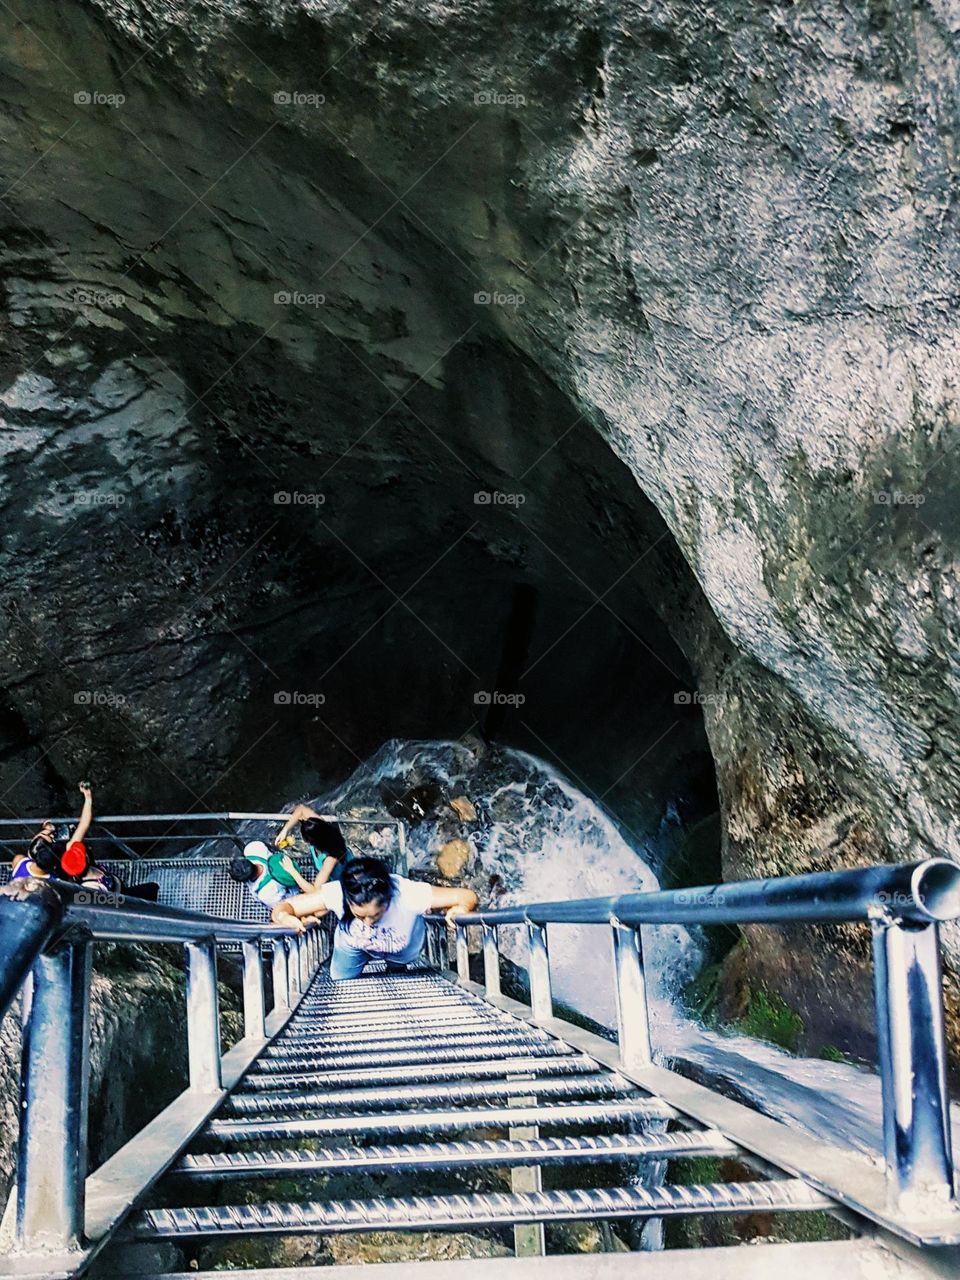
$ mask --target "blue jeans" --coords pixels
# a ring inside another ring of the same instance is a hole
[[[346,939],[343,931],[337,927],[334,934],[334,946],[330,969],[330,977],[334,980],[345,980],[359,977],[368,962],[380,960],[384,961],[388,971],[398,971],[417,961],[422,953],[426,929],[419,920],[420,928],[416,928],[409,944],[400,952],[384,953],[357,948]]]

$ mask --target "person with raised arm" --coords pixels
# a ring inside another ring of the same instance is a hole
[[[339,880],[351,854],[338,824],[325,819],[311,806],[301,803],[296,805],[275,839],[275,846],[279,851],[287,848],[291,841],[291,834],[295,825],[300,824],[300,836],[308,846],[317,874],[312,887],[317,888],[331,880]]]
[[[60,877],[68,879],[83,874],[91,863],[84,841],[93,819],[93,797],[90,782],[82,781],[78,785],[84,799],[81,813],[76,826],[65,841],[58,841],[55,825],[51,820],[45,821],[31,842],[27,853],[15,856],[12,863],[11,879]]]

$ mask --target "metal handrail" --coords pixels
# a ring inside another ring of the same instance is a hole
[[[290,931],[265,923],[246,923],[172,907],[53,879],[28,879],[16,880],[0,888],[0,1018],[4,1015],[29,974],[33,961],[63,933],[74,933],[94,941],[189,943],[206,941],[243,943],[291,937]]]
[[[608,924],[615,919],[628,926],[667,924],[724,924],[814,922],[846,922],[871,919],[880,914],[923,924],[960,918],[960,866],[946,859],[930,859],[922,862],[759,880],[737,881],[693,888],[529,904],[478,911],[459,917],[459,923],[489,925]]]
[[[222,824],[246,822],[288,822],[292,812],[221,811],[217,812],[194,812],[181,813],[96,815],[85,841],[89,845],[111,845],[123,851],[133,860],[140,860],[138,845],[181,845],[233,842],[238,848],[243,838],[234,830],[186,832],[169,830],[141,835],[119,833],[110,829],[110,824],[174,824],[186,822],[200,824]],[[389,815],[361,817],[333,814],[321,814],[321,820],[346,826],[395,828],[399,869],[405,875],[407,868],[406,828],[402,820]],[[0,831],[34,830],[47,821],[56,825],[75,826],[79,818],[75,815],[67,817],[0,817]],[[24,845],[23,835],[0,836],[0,857],[9,857],[12,850]]]
[[[960,918],[960,865],[937,858],[920,862],[636,894],[516,905],[459,915],[455,921],[455,967],[460,982],[470,983],[469,928],[481,926],[484,982],[488,999],[500,999],[499,926],[526,926],[531,1013],[535,1021],[548,1024],[554,1015],[547,927],[558,925],[606,925],[611,930],[620,1062],[626,1072],[641,1073],[654,1064],[641,926],[868,922],[872,928],[874,992],[883,1111],[883,1140],[890,1202],[901,1212],[923,1216],[955,1204],[938,925]],[[446,953],[442,916],[429,915],[428,957],[442,968]]]
[[[124,1213],[192,1136],[198,1123],[210,1114],[295,1007],[326,954],[330,938],[321,927],[296,936],[271,924],[243,923],[57,881],[26,878],[0,888],[0,1016],[6,1013],[29,975],[32,980],[25,996],[16,1189],[12,1215],[5,1216],[3,1248],[23,1260],[42,1258],[43,1267],[73,1271],[101,1247]],[[189,1088],[166,1110],[165,1141],[132,1139],[113,1157],[96,1193],[93,1238],[87,1240],[85,1216],[91,968],[92,941],[130,941],[183,944],[185,952],[185,993]],[[217,943],[242,944],[244,1037],[225,1058],[222,1054],[217,976]],[[264,944],[272,950],[273,1010],[267,1018],[264,977]]]
[[[193,811],[185,813],[137,814],[102,815],[95,820],[102,822],[144,822],[197,820],[242,821],[286,821],[291,817],[291,812],[246,812],[240,811],[206,812]],[[0,826],[38,826],[44,822],[75,824],[78,820],[76,814],[64,817],[34,817],[0,818]],[[322,820],[336,823],[379,826],[400,824],[400,820],[389,816],[377,818],[357,818],[331,814],[321,816]]]

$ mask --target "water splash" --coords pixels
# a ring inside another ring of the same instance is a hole
[[[445,836],[465,834],[474,851],[468,877],[486,905],[505,906],[523,902],[649,891],[660,887],[650,865],[655,852],[630,845],[611,816],[546,763],[522,751],[504,748],[476,751],[461,743],[392,741],[323,802],[337,812],[358,815],[383,779],[430,777],[440,782],[449,796],[467,795],[477,808],[478,820],[463,831],[442,814],[423,821],[408,832],[409,866],[414,873],[436,873],[436,851]],[[612,974],[610,932],[598,926],[553,926],[550,931],[551,965],[555,995],[563,1002],[608,1027],[616,1020],[612,983],[597,975]],[[687,929],[676,926],[652,931],[647,943],[656,996],[667,999],[696,972],[701,962],[700,948]],[[522,967],[526,962],[525,940],[521,928],[504,927],[500,938],[502,953]]]
[[[456,742],[417,742],[391,740],[341,786],[312,802],[319,808],[345,816],[372,817],[384,813],[379,787],[385,779],[401,778],[412,784],[430,779],[440,782],[447,798],[466,794],[477,808],[477,822],[461,825],[444,804],[408,832],[409,867],[414,873],[436,878],[436,852],[444,840],[465,835],[474,850],[465,876],[488,906],[644,891],[660,887],[650,863],[660,863],[659,850],[631,845],[612,817],[546,763],[524,752],[502,748],[487,749]],[[768,1115],[827,1140],[877,1157],[882,1134],[879,1080],[874,1073],[854,1065],[794,1057],[772,1045],[745,1037],[710,1032],[683,1014],[677,1000],[680,985],[694,975],[702,960],[696,936],[679,926],[643,928],[644,946],[653,980],[651,995],[652,1032],[658,1053],[727,1088]],[[551,926],[551,967],[557,999],[608,1028],[616,1025],[609,932],[601,926]],[[503,953],[523,967],[526,959],[519,928],[500,931]],[[960,1137],[960,1109],[954,1108],[955,1143]]]

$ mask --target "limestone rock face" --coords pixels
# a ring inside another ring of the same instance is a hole
[[[1,207],[5,340],[0,372],[9,594],[1,729],[7,761],[33,780],[24,800],[58,795],[65,775],[96,763],[132,798],[241,786],[314,773],[390,734],[449,734],[454,712],[558,758],[601,792],[615,781],[652,823],[700,793],[705,724],[722,802],[724,872],[730,877],[958,852],[958,400],[957,9],[947,3],[766,5],[727,0],[706,10],[671,0],[424,3],[111,0],[62,5],[35,0],[28,25],[2,17],[7,190]],[[370,631],[394,656],[387,667],[361,641]]]

